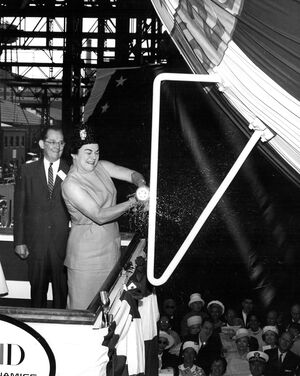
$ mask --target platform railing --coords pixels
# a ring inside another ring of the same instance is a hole
[[[101,287],[100,285],[98,292],[86,310],[75,310],[63,309],[41,308],[20,307],[4,306],[0,306],[0,314],[9,316],[25,322],[57,323],[68,324],[93,325],[99,316],[102,309],[100,295],[100,291],[106,290],[109,293],[116,284],[123,270],[124,266],[131,261],[134,265],[134,260],[137,256],[137,252],[140,253],[143,251],[145,244],[145,240],[136,235],[128,233],[121,233],[122,243],[127,245],[122,247],[121,257]]]

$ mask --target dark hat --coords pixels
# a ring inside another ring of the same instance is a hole
[[[80,123],[75,126],[72,133],[70,140],[69,147],[71,155],[72,154],[76,154],[80,148],[84,145],[89,144],[98,144],[98,139],[96,135],[95,129],[87,124],[88,123]]]

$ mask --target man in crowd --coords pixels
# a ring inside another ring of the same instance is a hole
[[[296,303],[291,306],[289,316],[287,321],[286,321],[284,326],[285,330],[288,330],[290,325],[293,323],[297,323],[300,324],[300,304],[298,303]]]
[[[264,351],[269,357],[269,359],[266,366],[265,375],[270,376],[299,375],[300,358],[296,355],[290,350],[292,346],[293,342],[293,338],[289,332],[283,332],[279,339],[278,348],[275,348]]]
[[[205,318],[203,321],[200,332],[198,338],[199,351],[197,355],[196,362],[197,365],[204,369],[205,373],[208,375],[210,371],[213,360],[220,356],[222,351],[222,344],[219,335],[214,333],[214,324],[210,318]]]
[[[238,317],[239,317],[243,320],[244,326],[245,327],[247,327],[250,313],[254,312],[253,311],[254,303],[253,305],[253,300],[249,297],[245,297],[242,302],[241,305],[242,305],[242,309],[240,313],[239,311]]]
[[[266,364],[269,358],[267,354],[261,351],[252,351],[247,354],[247,359],[249,363],[249,367],[251,374],[251,376],[264,376],[264,372],[265,370]]]
[[[40,136],[39,145],[43,153],[43,158],[32,163],[23,165],[17,178],[15,191],[14,210],[14,251],[22,259],[28,261],[28,275],[31,287],[31,302],[33,307],[47,308],[47,294],[49,282],[52,282],[53,300],[53,308],[65,308],[67,296],[66,272],[63,264],[64,262],[66,246],[68,235],[69,216],[61,195],[61,183],[70,168],[61,158],[65,144],[62,129],[53,127],[44,130]]]

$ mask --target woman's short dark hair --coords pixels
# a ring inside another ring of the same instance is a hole
[[[96,135],[95,129],[87,124],[88,123],[81,123],[76,125],[75,126],[73,132],[68,143],[69,145],[68,150],[70,154],[77,154],[79,149],[84,145],[89,144],[99,144],[98,139]]]

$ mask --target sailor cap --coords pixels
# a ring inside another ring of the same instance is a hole
[[[246,357],[249,362],[254,361],[260,361],[265,363],[269,360],[269,356],[264,352],[260,351],[252,351],[247,354],[247,357]]]

